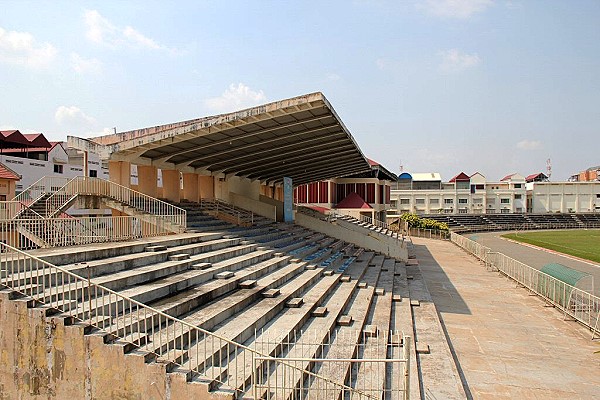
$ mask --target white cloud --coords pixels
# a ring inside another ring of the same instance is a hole
[[[481,63],[480,57],[476,54],[469,54],[463,53],[457,49],[452,49],[448,50],[439,52],[439,54],[442,58],[442,61],[439,67],[441,71],[449,73],[454,72],[459,72],[471,68],[475,67]]]
[[[59,106],[55,113],[55,119],[57,123],[74,127],[90,126],[96,124],[96,120],[86,114],[79,108],[75,106]]]
[[[100,61],[94,58],[90,59],[86,59],[82,57],[76,53],[71,53],[71,61],[72,67],[78,74],[93,73],[100,73],[102,65]]]
[[[166,47],[147,37],[132,27],[128,26],[121,28],[114,25],[100,14],[97,10],[86,10],[84,14],[84,20],[87,26],[86,37],[92,42],[114,48],[125,46],[133,48],[149,49],[154,50],[163,50],[173,52],[176,51]]]
[[[533,150],[538,149],[542,147],[542,143],[540,141],[534,140],[522,140],[517,143],[517,148],[523,150]]]
[[[21,65],[32,68],[42,68],[46,67],[52,63],[57,53],[57,49],[49,43],[38,43],[32,34],[26,32],[6,31],[0,27],[0,62],[4,62],[10,64]]]
[[[142,48],[157,49],[163,49],[164,47],[158,44],[153,40],[144,36],[144,35],[137,31],[133,27],[127,26],[123,31],[124,37],[128,39],[130,42],[135,44]]]
[[[493,0],[424,0],[426,1],[417,3],[417,8],[421,9],[432,15],[443,18],[448,18],[467,19],[478,13],[482,12],[487,8],[493,4]]]
[[[262,90],[254,91],[249,87],[240,82],[237,85],[231,83],[221,96],[212,98],[205,100],[205,105],[214,111],[221,112],[229,112],[258,105],[262,103],[266,102],[267,98]]]

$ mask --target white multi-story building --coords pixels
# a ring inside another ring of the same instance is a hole
[[[83,153],[73,149],[69,149],[64,142],[48,142],[42,134],[22,134],[17,130],[0,132],[0,161],[22,177],[16,184],[16,193],[19,193],[41,178],[48,176],[65,177],[69,178],[84,175],[83,165],[84,159]],[[108,179],[108,168],[104,166],[97,155],[89,153],[87,159],[88,176]]]
[[[449,214],[517,213],[526,212],[526,197],[525,178],[517,174],[510,175],[497,182],[488,182],[482,174],[476,173],[470,176],[464,173],[460,173],[447,182],[442,182],[439,173],[412,174],[404,173],[399,176],[397,189],[393,187],[391,193],[391,205],[390,216],[396,216],[403,213],[430,214],[444,213]]]
[[[600,212],[600,182],[548,182],[543,174],[531,175],[527,178],[519,174],[511,174],[497,182],[487,181],[481,173],[470,175],[461,172],[447,182],[443,182],[439,173],[403,173],[399,176],[398,183],[392,186],[391,195],[391,205],[387,218],[393,218],[403,213],[430,214],[483,214],[506,213],[570,213]]]
[[[600,212],[600,181],[594,181],[584,182],[532,182],[527,184],[528,201],[527,208],[529,213],[581,213]]]

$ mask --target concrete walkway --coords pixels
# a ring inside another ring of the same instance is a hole
[[[450,242],[415,238],[415,251],[424,278],[438,311],[467,394],[468,399],[587,399],[600,398],[600,352],[600,340],[591,341],[591,333],[576,322],[564,321],[562,316],[556,309],[545,307],[542,301],[495,272],[488,271],[475,259]]]

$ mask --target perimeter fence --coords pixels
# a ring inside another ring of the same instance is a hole
[[[486,267],[498,271],[539,296],[546,302],[561,310],[566,318],[567,315],[589,328],[592,332],[592,340],[600,333],[599,321],[600,317],[600,298],[591,293],[571,285],[552,276],[530,266],[480,244],[461,235],[451,232],[450,240],[485,263]]]

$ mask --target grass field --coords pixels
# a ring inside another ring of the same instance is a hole
[[[521,232],[514,234],[505,234],[503,237],[549,249],[596,262],[600,263],[600,230],[561,230],[559,231]]]

